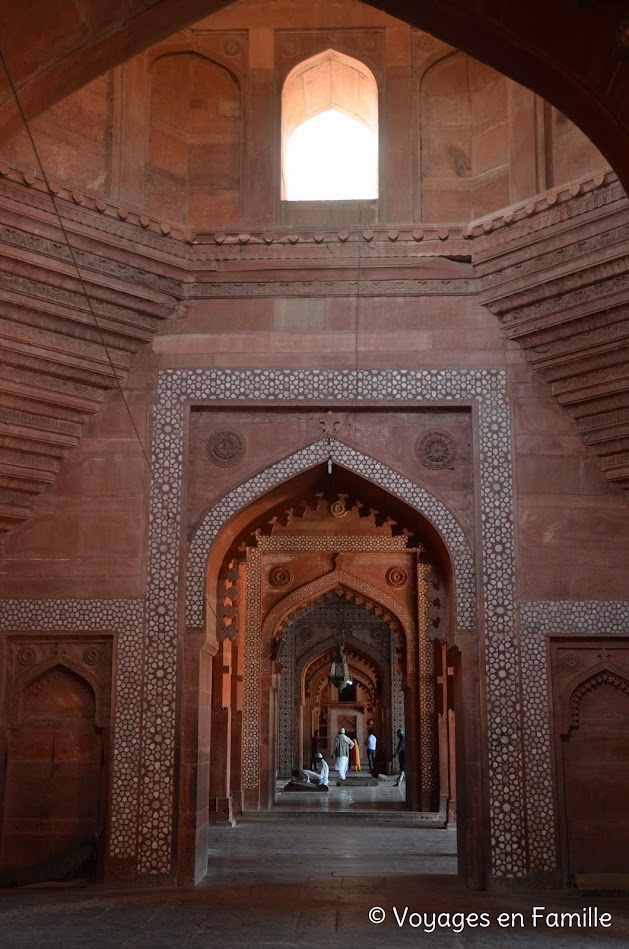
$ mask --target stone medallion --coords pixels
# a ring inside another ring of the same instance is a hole
[[[339,518],[344,516],[347,512],[346,503],[344,499],[339,499],[330,504],[330,512],[334,517]]]
[[[83,659],[86,664],[91,666],[96,665],[102,661],[103,655],[100,649],[95,646],[88,646],[83,653]]]
[[[277,565],[270,570],[269,579],[270,584],[275,587],[284,587],[290,584],[293,578],[292,573],[287,567],[281,565]]]
[[[395,588],[402,588],[408,583],[408,572],[403,566],[392,566],[387,572],[386,577],[388,584]]]
[[[246,442],[241,433],[232,429],[222,429],[214,432],[208,439],[206,446],[206,454],[214,464],[223,467],[228,467],[237,464],[244,456],[246,449]]]
[[[30,665],[34,663],[36,659],[36,654],[33,648],[29,646],[23,646],[19,651],[17,657],[18,661],[21,665],[26,666]]]
[[[456,444],[451,436],[443,432],[434,431],[419,437],[416,442],[415,449],[416,455],[421,464],[428,468],[439,469],[451,466],[456,456]]]

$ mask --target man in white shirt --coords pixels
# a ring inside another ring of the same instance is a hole
[[[377,742],[377,738],[372,728],[371,730],[370,728],[367,739],[367,747],[369,770],[373,771],[375,764],[375,759]]]

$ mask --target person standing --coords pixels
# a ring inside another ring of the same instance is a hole
[[[349,763],[349,751],[353,748],[354,744],[353,740],[346,735],[344,728],[341,728],[334,741],[332,753],[334,758],[340,781],[345,781]]]
[[[373,772],[375,766],[375,762],[377,742],[377,737],[373,729],[369,729],[367,740],[367,749],[369,770]]]
[[[360,752],[359,742],[357,736],[353,739],[354,741],[354,746],[351,753],[352,767],[353,771],[359,772],[361,771]]]
[[[312,737],[311,742],[311,761],[310,766],[312,770],[316,770],[316,763],[318,759],[319,751],[320,740],[319,735],[319,731],[315,730]]]
[[[398,740],[397,746],[394,752],[394,757],[397,756],[399,761],[400,773],[396,782],[395,781],[395,786],[399,786],[400,782],[405,778],[405,738],[404,729],[400,728],[397,732]]]

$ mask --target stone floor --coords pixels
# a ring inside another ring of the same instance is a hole
[[[296,815],[307,813],[315,813],[336,814],[360,819],[367,812],[375,812],[390,819],[398,815],[407,819],[411,816],[406,809],[406,790],[404,781],[399,786],[395,786],[396,777],[382,776],[375,787],[367,786],[367,781],[372,778],[368,771],[350,772],[348,777],[352,783],[337,784],[337,773],[333,770],[330,775],[330,784],[327,794],[318,791],[294,793],[282,791],[286,785],[286,779],[278,780],[277,784],[275,806],[271,814]],[[361,781],[365,783],[364,788],[354,783]],[[434,818],[438,815],[430,815]]]
[[[0,894],[0,949],[194,949],[259,947],[263,949],[297,949],[327,947],[413,947],[465,949],[521,949],[532,946],[542,949],[620,949],[629,945],[629,902],[617,898],[585,898],[575,893],[501,894],[469,893],[456,878],[455,832],[346,819],[282,819],[245,821],[235,826],[212,829],[209,856],[209,874],[203,885],[193,890],[108,891],[96,888],[5,891]],[[611,928],[549,928],[544,921],[534,929],[530,920],[534,906],[546,906],[546,912],[578,912],[587,905],[612,914]],[[521,913],[524,924],[502,928],[496,920],[501,913]],[[436,931],[428,932],[434,914],[440,914]],[[488,913],[489,927],[473,926]],[[369,911],[377,919],[384,914],[384,922],[370,922]],[[468,914],[464,929],[459,914]],[[428,913],[428,928],[420,916]]]

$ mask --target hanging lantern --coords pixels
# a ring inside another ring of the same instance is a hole
[[[352,682],[349,670],[349,664],[345,654],[343,644],[339,643],[336,647],[332,658],[330,672],[327,680],[332,684],[340,691]]]

